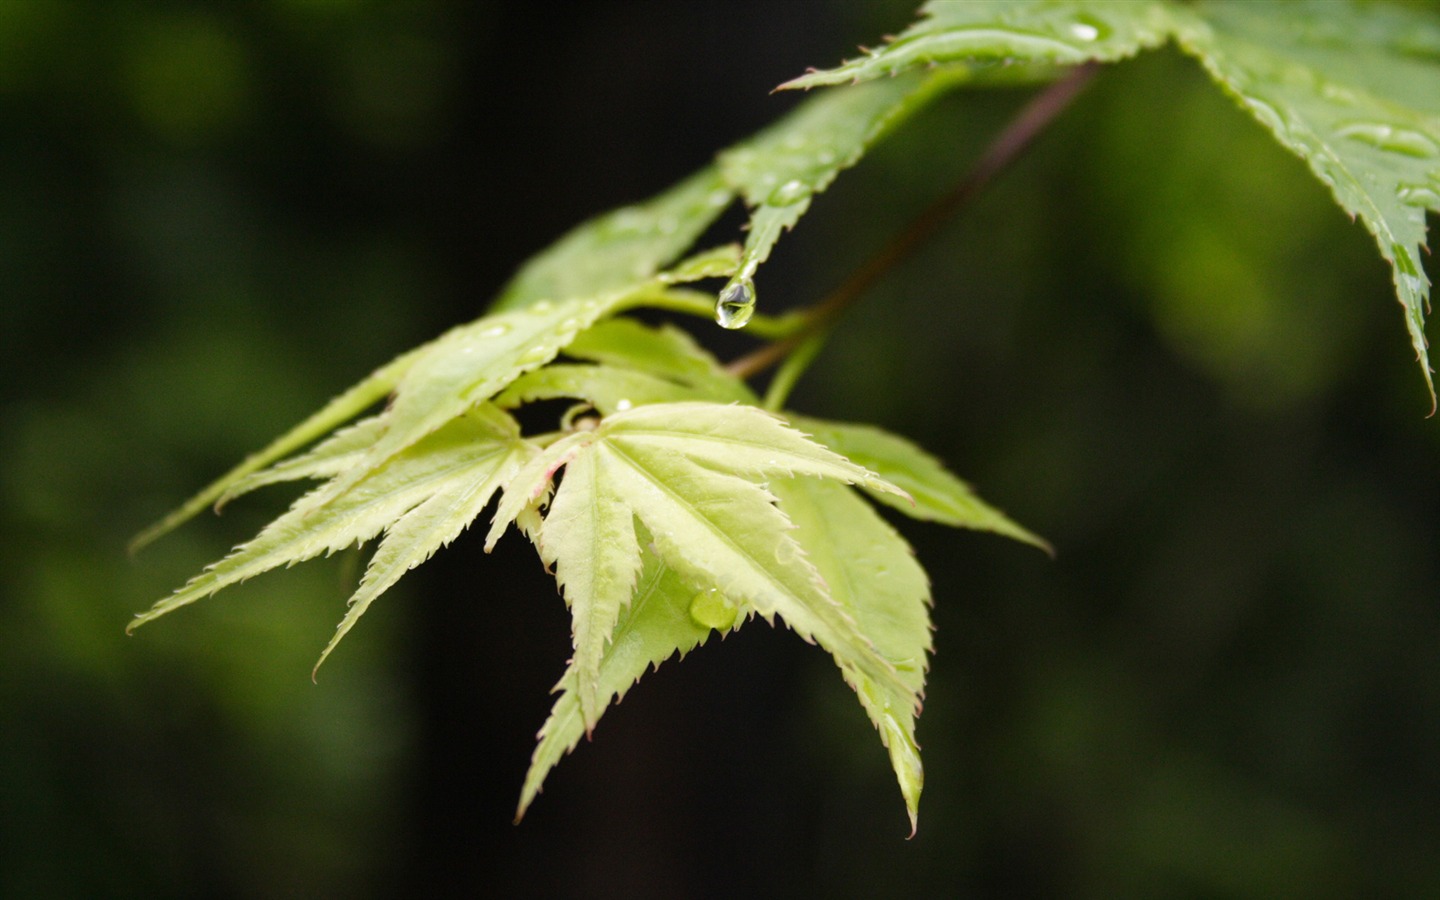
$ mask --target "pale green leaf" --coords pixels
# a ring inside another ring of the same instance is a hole
[[[853,618],[859,630],[895,669],[897,678],[878,681],[856,674],[853,687],[888,751],[910,817],[913,835],[924,774],[915,735],[915,721],[923,691],[932,643],[928,607],[930,600],[928,580],[907,543],[851,490],[837,483],[805,478],[770,485],[795,527],[793,534],[825,582],[833,599]]]
[[[910,441],[873,426],[822,420],[786,413],[790,423],[813,439],[856,464],[873,471],[906,492],[908,500],[889,493],[871,491],[874,498],[914,518],[959,527],[988,531],[1007,536],[1051,552],[1048,543],[1016,523],[978,497],[969,485],[948,471],[938,460]]]
[[[354,487],[333,497],[324,485],[298,499],[287,512],[268,525],[256,537],[204,571],[171,596],[159,602],[132,622],[131,629],[257,574],[367,541],[434,495],[462,492],[477,481],[487,478],[497,463],[497,452],[511,449],[519,432],[497,430],[493,411],[482,410],[456,419],[361,479]]]
[[[550,362],[575,335],[632,298],[634,289],[561,302],[538,301],[516,311],[489,316],[454,329],[421,349],[421,354],[394,387],[394,395],[386,415],[387,429],[355,466],[325,489],[335,493],[343,492],[383,462],[477,404],[492,397],[524,373]]]
[[[485,551],[489,553],[510,524],[548,500],[555,473],[597,438],[592,430],[569,435],[553,443],[527,461],[507,483],[486,538]],[[540,528],[538,526],[524,529],[536,543]]]
[[[685,457],[664,451],[638,452],[608,441],[595,443],[592,451],[608,455],[617,493],[625,498],[653,536],[660,557],[693,584],[713,587],[740,609],[752,608],[769,621],[777,614],[802,638],[819,643],[851,677],[883,681],[896,679],[892,665],[880,657],[849,615],[831,598],[822,580],[791,533],[793,526],[767,490],[744,478],[708,469]]]
[[[691,402],[646,406],[606,419],[598,431],[608,442],[636,455],[679,454],[717,470],[753,476],[777,475],[782,476],[807,475],[832,478],[905,497],[904,491],[871,472],[811,441],[771,413],[752,406]]]
[[[733,192],[725,185],[715,168],[707,168],[643,204],[617,209],[582,224],[526,263],[505,287],[491,308],[494,312],[512,310],[543,300],[555,302],[592,296],[645,281],[683,253],[733,199]],[[722,274],[717,271],[699,277]]]
[[[739,610],[754,610],[770,620],[778,613],[801,637],[821,643],[849,678],[880,682],[896,678],[891,664],[878,656],[844,609],[837,605],[791,533],[794,527],[774,503],[774,496],[754,478],[809,475],[887,487],[878,477],[815,444],[756,407],[700,403],[672,403],[642,407],[605,418],[596,429],[561,439],[526,465],[506,487],[486,545],[492,544],[513,517],[535,501],[562,465],[568,467],[556,499],[568,496],[559,536],[552,532],[553,508],[538,531],[542,558],[566,560],[567,572],[603,569],[627,572],[612,548],[601,547],[591,535],[625,531],[608,516],[639,517],[662,559],[690,583],[715,590]],[[567,575],[567,597],[575,610],[601,609],[608,618],[613,600],[580,597],[579,591],[597,588],[593,582]],[[596,675],[589,663],[578,671],[582,686]],[[595,524],[599,504],[607,505],[605,528]],[[579,482],[571,488],[572,470],[581,465]],[[591,519],[587,527],[576,524],[587,511]],[[599,589],[617,593],[608,582]]]
[[[921,8],[922,18],[883,46],[832,69],[809,73],[784,84],[783,88],[809,88],[876,79],[942,64],[962,64],[974,79],[1014,81],[1018,77],[1047,73],[1051,67],[1094,61],[1111,62],[1132,56],[1143,49],[1158,46],[1170,36],[1170,4],[1163,2],[1096,0],[933,0]]]
[[[1440,19],[1417,9],[1343,3],[1291,2],[1279,3],[1208,3],[1184,12],[1177,39],[1239,103],[1306,163],[1352,217],[1358,216],[1376,240],[1381,254],[1389,263],[1411,341],[1434,402],[1424,329],[1430,286],[1419,257],[1426,235],[1426,208],[1440,211]]]
[[[739,608],[751,607],[768,619],[778,613],[801,637],[819,642],[842,667],[877,681],[895,677],[890,665],[878,656],[845,612],[837,606],[791,534],[792,524],[773,503],[773,496],[750,478],[804,474],[886,486],[879,478],[814,444],[755,407],[694,403],[651,405],[605,419],[581,452],[603,454],[614,491],[646,525],[662,558],[692,583],[714,588]]]
[[[677,654],[684,655],[711,635],[711,629],[697,621],[688,613],[696,590],[648,549],[642,552],[643,567],[630,603],[621,610],[609,643],[604,648],[597,682],[598,716],[613,699],[623,698],[630,687],[652,667]],[[572,662],[556,689],[560,694],[539,734],[539,740],[523,785],[516,816],[518,822],[540,790],[546,776],[566,753],[572,751],[587,730],[577,691],[578,671]],[[649,536],[641,531],[638,538],[642,547],[649,547]]]
[[[535,453],[535,449],[515,433],[491,433],[475,442],[476,455],[466,464],[464,473],[448,480],[446,486],[387,526],[379,547],[370,561],[357,592],[348,600],[348,609],[331,640],[323,650],[315,666],[316,671],[378,596],[387,590],[409,571],[429,559],[438,549],[451,543],[480,513],[503,484],[513,475],[520,464]]]
[[[608,458],[605,454],[580,453],[566,465],[565,475],[541,527],[539,551],[546,564],[554,567],[556,578],[571,609],[574,653],[575,685],[587,731],[592,730],[603,707],[598,698],[601,659],[624,605],[629,604],[641,563],[641,549],[635,534],[633,511],[616,492],[616,482],[606,470]]]

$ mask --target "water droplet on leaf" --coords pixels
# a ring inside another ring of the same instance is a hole
[[[756,299],[753,283],[747,279],[737,277],[729,282],[718,295],[715,314],[717,323],[726,329],[739,329],[744,327],[753,315]]]
[[[1381,123],[1360,122],[1343,126],[1336,132],[1339,136],[1370,145],[1382,150],[1419,158],[1428,158],[1436,156],[1440,151],[1433,140],[1417,131]]]
[[[719,590],[714,588],[698,592],[691,601],[689,612],[692,619],[702,626],[722,631],[730,629],[737,618],[738,610]]]
[[[499,337],[505,335],[511,330],[511,326],[507,323],[498,323],[479,332],[481,337]]]
[[[618,412],[622,412],[630,410],[633,406],[633,402],[628,399],[620,399],[615,404],[615,410]]]
[[[1440,208],[1440,192],[1426,185],[1402,185],[1396,194],[1401,201],[1411,205],[1435,208]]]
[[[1093,42],[1110,36],[1111,30],[1108,25],[1099,19],[1088,15],[1079,15],[1070,26],[1070,34],[1076,39],[1087,42]]]
[[[768,204],[779,206],[789,205],[804,199],[810,195],[810,189],[801,181],[792,179],[779,186],[768,196]]]

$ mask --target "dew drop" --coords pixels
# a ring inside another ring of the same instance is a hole
[[[779,186],[768,196],[768,201],[771,205],[782,206],[792,204],[804,199],[810,195],[810,189],[801,181],[792,179]]]
[[[1088,15],[1081,15],[1070,25],[1069,30],[1072,37],[1080,41],[1093,42],[1110,36],[1110,27],[1099,19]]]
[[[481,331],[478,336],[489,338],[498,337],[505,335],[511,330],[511,326],[507,323],[502,322],[491,326]]]
[[[537,346],[529,349],[518,358],[517,362],[521,365],[526,365],[548,361],[552,353],[546,348],[542,346]]]
[[[738,609],[717,589],[712,588],[698,592],[692,599],[689,609],[690,616],[698,625],[724,631],[732,627],[737,617]]]
[[[533,303],[528,307],[528,311],[534,314],[539,315],[549,313],[554,307],[553,302],[547,299],[542,299]]]
[[[739,329],[744,327],[753,315],[756,299],[753,283],[747,279],[737,277],[731,280],[721,291],[718,296],[715,309],[716,320],[718,324],[727,329]]]
[[[1336,132],[1339,136],[1367,144],[1386,151],[1419,158],[1431,158],[1440,153],[1434,141],[1427,136],[1417,131],[1396,127],[1387,124],[1361,122],[1343,126]]]
[[[627,411],[633,408],[633,403],[630,399],[623,399],[616,400],[615,407],[616,412],[622,412]]]

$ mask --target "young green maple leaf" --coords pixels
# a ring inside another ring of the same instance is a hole
[[[821,643],[851,680],[861,677],[877,682],[895,682],[894,666],[878,655],[850,617],[837,605],[791,532],[793,527],[759,478],[811,475],[895,491],[900,490],[803,437],[773,416],[755,407],[691,402],[648,405],[605,418],[595,429],[558,441],[522,468],[507,486],[486,544],[491,547],[512,519],[546,488],[562,466],[566,472],[538,534],[541,557],[553,567],[574,616],[576,690],[586,728],[593,728],[604,706],[598,681],[600,662],[621,610],[629,600],[641,558],[632,518],[642,520],[661,559],[690,583],[715,589],[736,606],[772,619],[778,613],[801,637]]]
[[[265,571],[333,552],[386,532],[337,633],[320,657],[324,659],[374,599],[403,575],[461,532],[481,511],[496,491],[536,449],[521,438],[515,421],[491,405],[482,405],[453,420],[366,474],[350,488],[336,495],[324,485],[300,497],[289,510],[247,542],[131,622],[130,629]],[[311,458],[326,458],[323,444]]]

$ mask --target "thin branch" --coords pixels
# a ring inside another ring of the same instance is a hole
[[[1027,104],[992,142],[964,177],[946,194],[935,201],[916,218],[907,229],[894,237],[835,290],[806,313],[806,324],[797,331],[730,363],[726,370],[743,379],[765,370],[782,360],[809,338],[828,329],[835,319],[858,300],[871,285],[912,254],[979,194],[995,176],[1022,156],[1035,140],[1071,103],[1098,71],[1099,64],[1092,62],[1076,66],[1067,75],[1051,84]]]

